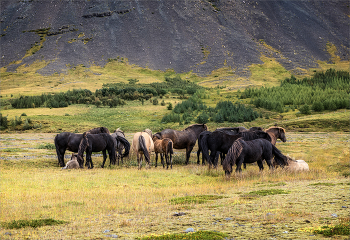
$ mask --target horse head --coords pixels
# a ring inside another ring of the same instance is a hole
[[[287,140],[285,134],[285,130],[283,128],[279,128],[279,138],[282,142],[286,142]]]
[[[152,131],[149,129],[145,129],[144,132],[148,133],[152,139]]]

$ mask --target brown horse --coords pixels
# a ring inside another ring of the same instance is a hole
[[[201,132],[206,131],[207,131],[207,126],[204,124],[194,124],[181,131],[177,131],[172,129],[166,129],[160,132],[161,139],[168,138],[172,140],[173,142],[173,147],[176,149],[186,149],[186,164],[190,163],[189,162],[190,154],[192,150],[195,145],[198,138]]]
[[[153,136],[154,147],[154,151],[156,155],[155,162],[155,167],[157,167],[158,153],[159,153],[161,158],[161,162],[163,166],[163,168],[165,168],[163,154],[165,157],[166,162],[167,166],[167,170],[170,164],[172,170],[172,160],[173,148],[173,144],[172,140],[168,138],[160,139],[156,136]]]
[[[144,130],[146,131],[135,133],[132,144],[133,151],[137,154],[138,168],[140,170],[142,165],[143,155],[145,156],[145,160],[148,164],[150,167],[150,153],[155,150],[154,149],[154,144],[152,138],[152,131],[148,129]]]
[[[270,135],[271,139],[271,143],[274,145],[276,145],[277,139],[279,139],[283,142],[286,142],[285,129],[284,129],[280,127],[271,127],[267,129],[266,132],[267,133]]]

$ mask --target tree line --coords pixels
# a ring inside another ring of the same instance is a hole
[[[141,100],[139,101],[148,100],[155,96],[163,96],[169,92],[183,97],[186,94],[194,94],[197,90],[203,88],[196,84],[186,80],[182,80],[180,76],[173,77],[175,78],[166,77],[164,82],[145,84],[138,84],[138,79],[129,79],[129,84],[123,83],[104,84],[102,89],[97,89],[94,93],[86,89],[74,89],[66,92],[43,94],[39,96],[22,96],[9,100],[13,108],[34,108],[39,107],[58,108],[67,107],[72,104],[93,104],[98,107],[103,106],[107,106],[114,107],[124,105],[126,100]]]
[[[350,78],[349,72],[343,71],[337,71],[333,69],[329,69],[325,72],[317,72],[310,78],[306,78],[299,80],[292,76],[282,81],[279,87],[274,87],[248,88],[241,93],[240,98],[243,99],[249,98],[251,99],[250,103],[254,105],[258,108],[263,108],[279,112],[285,112],[291,109],[299,109],[303,114],[305,109],[311,109],[317,112],[320,112],[324,110],[333,110],[349,108]]]

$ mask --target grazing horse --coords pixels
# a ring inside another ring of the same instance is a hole
[[[173,147],[176,149],[186,149],[186,164],[190,163],[189,162],[190,154],[192,150],[195,145],[198,138],[201,132],[206,131],[207,131],[207,126],[204,124],[194,124],[181,131],[177,131],[172,129],[166,129],[160,132],[160,135],[162,139],[166,138],[170,138],[173,142]]]
[[[64,169],[76,169],[80,168],[79,164],[77,160],[77,155],[73,153],[72,152],[71,160],[67,162],[65,167],[61,168]]]
[[[84,160],[83,157],[84,151],[86,151],[86,165],[87,165],[89,169],[93,168],[93,163],[91,158],[92,152],[98,152],[102,151],[103,153],[103,162],[101,166],[103,168],[107,157],[106,152],[107,150],[110,160],[110,165],[116,163],[115,144],[116,146],[115,140],[110,134],[106,133],[94,134],[89,133],[91,132],[84,132],[83,137],[79,146],[78,155],[78,161],[81,168],[83,167]]]
[[[288,166],[284,169],[291,171],[309,171],[309,167],[307,163],[303,160],[295,160],[287,156],[287,158]],[[273,161],[273,166],[276,168],[278,168],[279,164],[275,161]]]
[[[56,135],[54,141],[56,149],[57,156],[58,158],[58,164],[62,167],[66,166],[65,165],[64,160],[64,156],[65,152],[67,149],[72,152],[77,153],[79,149],[79,145],[82,139],[83,135],[84,134],[78,134],[67,132],[63,132],[61,133]],[[89,130],[90,134],[106,133],[110,133],[108,129],[104,127],[100,127]]]
[[[165,168],[163,154],[165,157],[166,162],[167,166],[167,170],[170,164],[172,170],[172,160],[173,148],[173,144],[172,140],[168,138],[160,139],[156,136],[153,136],[154,147],[154,151],[156,155],[155,160],[155,167],[157,167],[158,153],[159,153],[161,158],[161,162],[163,166],[163,168]]]
[[[262,131],[247,131],[236,134],[227,133],[226,131],[222,131],[218,130],[220,131],[215,131],[210,134],[203,136],[201,143],[202,148],[202,152],[205,158],[208,159],[209,163],[214,165],[215,168],[218,162],[213,160],[216,158],[217,152],[222,152],[220,153],[226,154],[232,145],[234,141],[241,137],[245,140],[251,140],[261,138],[267,139],[269,141],[271,140],[270,136],[266,132]],[[209,156],[209,150],[212,151]]]
[[[232,166],[236,164],[236,172],[242,172],[241,167],[242,163],[250,163],[257,162],[261,171],[263,170],[263,166],[262,162],[263,158],[267,163],[270,169],[274,168],[272,163],[273,157],[281,166],[288,165],[287,157],[282,154],[271,142],[265,139],[257,139],[249,141],[244,141],[241,137],[233,143],[226,156],[223,163],[223,168],[227,177],[229,177],[232,171]]]
[[[129,154],[130,148],[130,144],[125,137],[125,135],[123,131],[118,128],[115,132],[111,134],[112,137],[116,139],[116,144],[115,148],[116,152],[117,163],[119,166],[119,159],[121,159],[121,163],[123,164],[123,158],[128,156]],[[125,148],[125,151],[123,155],[122,152],[124,150]]]
[[[283,128],[279,127],[271,127],[266,130],[266,132],[270,135],[271,139],[271,143],[274,145],[276,144],[277,140],[278,139],[279,139],[283,142],[286,142],[285,130]]]
[[[137,154],[138,168],[140,170],[142,165],[143,155],[145,156],[145,160],[148,164],[150,167],[150,153],[155,150],[154,149],[154,144],[152,138],[152,131],[148,129],[144,130],[146,131],[135,133],[132,144],[133,151]]]

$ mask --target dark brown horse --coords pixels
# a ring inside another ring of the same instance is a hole
[[[65,165],[64,160],[64,155],[66,150],[68,150],[72,152],[77,153],[79,149],[79,145],[83,137],[83,134],[79,134],[67,132],[63,132],[61,133],[56,135],[54,141],[56,149],[56,151],[58,159],[58,164],[62,167],[66,166]],[[104,127],[100,127],[89,130],[90,134],[106,133],[110,133],[108,129]]]
[[[107,150],[110,160],[110,165],[112,164],[116,164],[116,158],[115,149],[116,141],[109,133],[90,134],[90,132],[85,132],[83,135],[81,142],[79,146],[78,155],[78,161],[81,168],[83,167],[84,160],[83,157],[84,151],[86,151],[86,166],[90,169],[94,168],[93,167],[93,163],[91,158],[92,152],[98,152],[102,151],[103,153],[103,162],[101,166],[103,168],[107,157],[106,152]]]
[[[186,164],[190,163],[189,162],[190,154],[192,150],[195,145],[198,138],[201,132],[206,131],[207,131],[207,126],[204,124],[194,124],[181,131],[179,131],[171,129],[166,129],[160,132],[160,135],[162,139],[166,138],[170,138],[173,142],[173,147],[176,149],[186,149]]]
[[[220,153],[226,154],[232,145],[234,141],[235,141],[239,138],[243,138],[245,140],[251,140],[261,138],[268,139],[266,140],[271,141],[271,137],[267,133],[263,131],[249,131],[241,132],[237,134],[229,133],[225,131],[216,130],[210,134],[203,136],[201,143],[202,151],[205,158],[208,159],[209,164],[213,164],[216,168],[217,164],[216,158],[217,152],[222,152]],[[209,149],[211,153],[209,154]]]
[[[153,136],[154,147],[154,151],[156,155],[155,160],[155,167],[157,167],[158,155],[159,152],[161,158],[161,162],[163,166],[163,169],[165,166],[164,161],[164,157],[165,157],[167,168],[167,170],[170,164],[172,170],[172,160],[173,148],[173,144],[172,140],[168,138],[160,139],[156,136]]]

